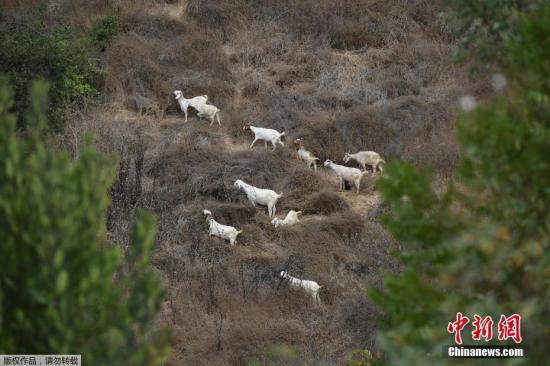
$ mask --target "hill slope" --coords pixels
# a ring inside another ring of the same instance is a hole
[[[95,1],[51,1],[47,11],[51,22],[67,22],[78,32],[86,35],[96,18],[115,13],[123,19],[124,29],[107,49],[94,55],[106,75],[103,87],[105,103],[74,115],[58,142],[76,153],[85,132],[92,131],[101,150],[117,152],[121,157],[119,180],[112,189],[112,206],[107,227],[114,242],[128,246],[129,225],[135,207],[146,207],[156,214],[159,229],[154,263],[167,286],[167,300],[158,322],[173,328],[173,365],[241,365],[254,361],[277,364],[270,355],[273,345],[286,344],[293,350],[281,364],[343,364],[354,349],[377,350],[374,337],[376,309],[368,302],[365,289],[379,284],[382,271],[399,271],[389,252],[400,247],[383,228],[380,218],[386,210],[374,188],[376,176],[364,177],[360,194],[337,192],[336,178],[322,167],[315,173],[298,160],[290,142],[299,136],[320,159],[341,162],[346,151],[375,150],[388,161],[398,158],[433,167],[440,179],[450,179],[458,155],[452,127],[457,97],[465,92],[484,93],[467,80],[464,70],[450,62],[454,42],[436,15],[444,9],[439,1],[257,1],[235,0],[145,1]],[[292,208],[304,211],[302,224],[275,231],[264,209],[256,209],[232,185],[236,179],[284,193],[277,207],[280,216]],[[209,102],[221,108],[222,127],[211,126],[192,115],[187,125],[170,92],[180,88],[187,97],[208,94]],[[286,146],[271,152],[259,144],[249,151],[250,136],[241,129],[245,123],[287,131]],[[284,267],[295,277],[314,280],[324,286],[320,294],[324,305],[315,308],[304,294],[289,290],[275,275]],[[235,247],[208,236],[201,210],[210,209],[217,220],[245,230]],[[139,115],[130,107],[135,96],[148,97],[166,116]],[[34,5],[35,0],[5,6],[14,14]]]

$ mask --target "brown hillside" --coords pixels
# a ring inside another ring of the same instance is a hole
[[[125,27],[106,51],[92,55],[106,74],[103,87],[105,102],[73,115],[59,142],[76,154],[86,132],[93,132],[99,149],[121,155],[119,177],[111,192],[113,202],[107,227],[114,242],[127,247],[129,230],[135,208],[145,207],[157,217],[158,231],[154,264],[166,284],[167,298],[158,322],[173,329],[173,355],[169,365],[243,365],[254,362],[277,365],[343,365],[354,349],[377,351],[375,309],[366,296],[368,286],[380,286],[382,272],[400,270],[389,253],[400,247],[383,228],[382,217],[387,210],[374,188],[377,175],[364,177],[360,194],[337,191],[336,178],[321,165],[326,158],[341,164],[346,151],[375,150],[387,160],[404,159],[419,165],[431,165],[439,179],[451,179],[458,154],[453,128],[457,98],[463,94],[484,92],[468,80],[465,69],[452,64],[453,39],[437,16],[444,9],[441,1],[317,0],[292,1],[250,0],[128,1],[64,0],[50,2],[48,17],[52,23],[67,22],[83,36],[98,17],[109,14],[121,15]],[[265,209],[255,208],[232,185],[236,179],[284,193],[277,206],[279,218],[292,209],[304,211],[301,225],[274,230]],[[210,127],[191,112],[187,125],[171,92],[180,88],[186,97],[207,94],[210,102],[221,109],[222,127]],[[242,131],[244,123],[286,131],[286,147],[265,150],[261,141],[250,151],[251,135]],[[288,289],[276,275],[285,268],[294,276],[319,282],[323,304],[316,308],[304,294]],[[236,247],[208,235],[202,209],[211,209],[216,220],[244,230]],[[298,160],[291,141],[300,137],[321,160],[315,173]],[[128,98],[138,95],[151,99],[167,114],[158,118],[152,113],[142,116],[128,107]],[[20,14],[38,1],[6,1],[5,11]],[[287,344],[294,350],[287,358],[273,357],[273,346]]]

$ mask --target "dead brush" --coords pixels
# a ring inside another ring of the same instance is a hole
[[[383,82],[381,86],[381,90],[385,92],[386,96],[391,99],[407,95],[415,95],[419,94],[420,90],[418,86],[408,82],[401,78],[390,78]]]
[[[292,157],[294,160],[287,170],[287,177],[283,180],[284,188],[288,191],[298,191],[302,194],[307,194],[329,188],[331,183],[325,179],[314,171],[309,169],[298,162],[296,157]]]
[[[325,191],[317,192],[310,195],[305,201],[303,208],[304,214],[308,214],[329,215],[340,211],[344,211],[349,210],[349,206],[347,202],[339,195],[331,191]]]
[[[363,232],[363,222],[360,215],[350,210],[348,210],[322,217],[317,217],[309,219],[305,215],[301,225],[294,226],[285,231],[285,235],[282,239],[288,243],[292,248],[318,248],[322,246],[332,245],[336,243],[345,243],[349,241],[342,239],[352,237],[359,241]],[[317,251],[312,249],[313,252]]]
[[[228,64],[220,49],[220,43],[213,39],[207,37],[198,29],[192,25],[184,26],[182,22],[171,21],[167,22],[157,16],[141,12],[136,12],[127,18],[133,31],[120,35],[106,53],[107,63],[110,71],[105,82],[107,91],[113,96],[124,91],[148,96],[157,102],[164,103],[167,97],[173,90],[180,89],[187,93],[199,95],[206,94],[219,105],[233,95],[233,81],[227,68]],[[189,70],[182,73],[182,68]],[[201,71],[207,69],[207,74]]]

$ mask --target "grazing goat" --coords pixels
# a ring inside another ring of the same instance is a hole
[[[321,302],[319,294],[319,291],[322,287],[317,282],[308,280],[302,280],[291,276],[285,271],[280,271],[280,277],[287,280],[290,286],[294,288],[302,288],[313,298],[315,305],[320,304]]]
[[[284,147],[284,142],[281,141],[281,137],[285,135],[285,132],[279,132],[273,129],[269,129],[251,126],[252,125],[248,124],[242,128],[244,131],[251,130],[254,134],[254,139],[250,146],[250,150],[257,140],[263,140],[265,148],[267,148],[267,142],[271,142],[273,146],[274,151],[277,143]]]
[[[313,164],[314,171],[317,171],[317,166],[316,161],[320,159],[316,157],[309,151],[304,148],[302,139],[295,139],[294,144],[299,146],[299,148],[297,152],[298,153],[298,157],[305,162],[310,169]]]
[[[242,233],[242,230],[238,231],[238,230],[231,226],[222,225],[213,219],[211,211],[204,209],[203,213],[206,217],[206,221],[208,222],[209,228],[209,236],[215,236],[224,239],[229,240],[232,247],[236,243],[238,235]]]
[[[206,104],[202,104],[197,107],[199,119],[202,119],[203,116],[209,117],[211,122],[210,121],[210,125],[211,127],[214,122],[214,118],[216,117],[219,126],[220,125],[221,126],[219,115],[220,110],[216,107],[212,105]]]
[[[199,96],[189,99],[184,98],[182,91],[176,90],[172,93],[174,93],[175,98],[178,102],[182,111],[184,112],[185,116],[185,122],[187,122],[188,116],[188,107],[190,106],[198,110],[199,107],[207,102],[208,97],[205,95]]]
[[[283,194],[278,194],[273,190],[257,188],[246,183],[239,179],[234,182],[235,187],[243,190],[254,207],[256,207],[256,204],[267,206],[268,210],[269,217],[273,217],[277,211],[275,206],[278,200]]]
[[[363,176],[368,173],[367,171],[361,172],[361,170],[354,168],[347,167],[333,163],[331,160],[327,160],[324,162],[324,166],[329,168],[333,170],[339,179],[339,189],[344,190],[344,180],[349,182],[354,183],[357,189],[357,193],[359,193],[360,186],[360,182]]]
[[[299,222],[299,215],[302,214],[302,211],[298,211],[290,210],[284,220],[278,218],[274,218],[272,221],[272,225],[276,228],[280,226],[290,226],[295,224]]]
[[[378,167],[381,173],[383,172],[383,168],[381,164],[385,164],[385,161],[381,158],[379,154],[373,151],[360,151],[360,152],[353,154],[346,153],[344,157],[344,162],[348,163],[351,158],[357,162],[362,165],[364,171],[366,171],[366,165],[372,166],[373,171],[373,175],[376,171]]]

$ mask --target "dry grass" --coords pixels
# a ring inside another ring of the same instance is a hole
[[[375,349],[376,311],[366,298],[367,286],[381,286],[380,272],[400,270],[388,252],[399,247],[379,222],[386,209],[374,193],[375,177],[364,178],[360,195],[336,192],[335,178],[321,166],[326,158],[341,164],[346,151],[375,150],[388,161],[398,157],[420,165],[431,165],[440,176],[452,176],[458,155],[453,129],[457,96],[468,90],[482,91],[468,83],[464,71],[449,61],[453,41],[436,16],[444,8],[440,1],[254,1],[238,0],[138,1],[60,1],[59,14],[84,34],[99,16],[115,13],[124,18],[124,30],[100,58],[106,72],[104,91],[107,103],[75,115],[59,142],[76,156],[85,132],[93,132],[99,149],[120,155],[119,177],[111,192],[113,203],[109,218],[109,234],[114,242],[129,245],[128,232],[134,209],[142,206],[154,212],[158,226],[154,264],[165,281],[169,293],[158,322],[172,327],[174,352],[170,365],[242,365],[255,360],[265,365],[342,364],[353,348]],[[305,212],[301,225],[274,230],[264,208],[254,208],[232,184],[237,179],[285,193],[277,205],[279,217],[294,208]],[[186,96],[207,94],[211,102],[221,108],[222,127],[212,127],[191,116],[187,125],[169,92],[181,88]],[[324,284],[321,294],[323,306],[314,309],[309,298],[282,285],[275,273],[285,268],[294,276]],[[286,146],[271,152],[259,144],[248,150],[252,137],[241,130],[244,123],[287,131]],[[244,230],[235,248],[218,238],[208,237],[202,211],[208,207],[217,220]],[[145,96],[168,112],[164,119],[139,115],[125,107],[129,96]],[[290,141],[302,137],[308,149],[321,159],[317,174],[298,160]],[[297,352],[295,359],[278,362],[268,356],[273,345],[285,343]],[[5,8],[14,13],[28,8],[34,1],[8,2]]]

